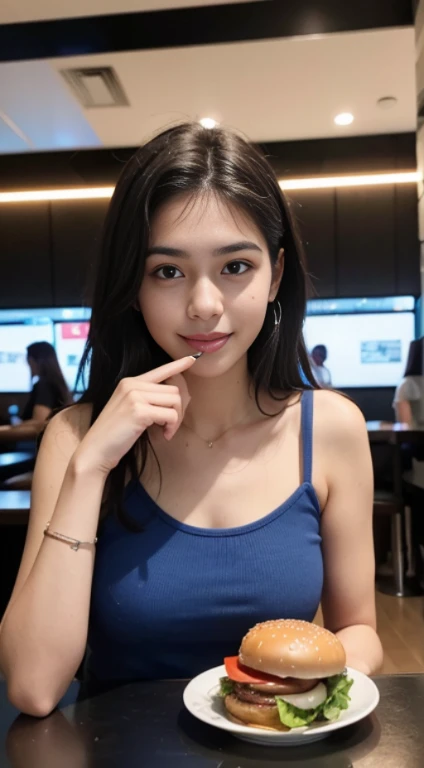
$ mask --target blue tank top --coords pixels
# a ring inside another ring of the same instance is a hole
[[[303,482],[297,490],[277,508],[255,522],[234,528],[204,529],[179,522],[160,508],[137,480],[126,487],[125,509],[144,529],[139,533],[130,532],[115,518],[107,518],[98,541],[92,591],[86,670],[87,679],[100,682],[141,679],[188,678],[222,663],[223,657],[237,654],[242,637],[255,623],[274,618],[295,618],[312,621],[319,606],[323,581],[319,503],[312,483],[312,447],[313,391],[304,391],[302,395],[302,418]]]

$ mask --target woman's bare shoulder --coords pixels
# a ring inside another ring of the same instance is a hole
[[[328,389],[314,390],[314,428],[326,441],[335,442],[343,442],[347,440],[351,440],[355,436],[363,437],[366,432],[366,424],[363,413],[359,408],[352,400],[341,393]]]
[[[70,434],[79,444],[82,440],[90,428],[92,411],[92,403],[77,403],[60,411],[52,417],[46,429],[47,433],[58,435],[63,432]]]

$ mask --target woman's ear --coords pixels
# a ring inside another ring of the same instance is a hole
[[[281,281],[284,271],[284,264],[285,260],[284,255],[284,250],[283,248],[279,251],[276,263],[272,267],[273,272],[273,276],[270,288],[269,297],[269,301],[274,301],[275,298],[278,292]]]

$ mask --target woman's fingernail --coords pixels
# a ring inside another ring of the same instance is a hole
[[[190,356],[193,357],[195,359],[197,359],[204,354],[203,353],[201,350],[200,352],[196,353]]]

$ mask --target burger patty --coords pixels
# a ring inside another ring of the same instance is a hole
[[[288,695],[308,692],[308,691],[313,689],[320,681],[319,679],[309,679],[285,678],[278,683],[269,682],[267,683],[258,683],[250,684],[250,687],[254,690],[265,693],[271,693],[274,695]]]
[[[234,686],[234,692],[239,700],[249,703],[266,706],[276,706],[275,698],[272,696],[267,696],[259,692],[252,689],[250,685],[236,683]]]
[[[280,683],[250,684],[234,683],[234,692],[239,699],[246,702],[266,706],[275,706],[275,696],[303,693],[313,689],[319,683],[319,679],[305,680],[288,678]]]

